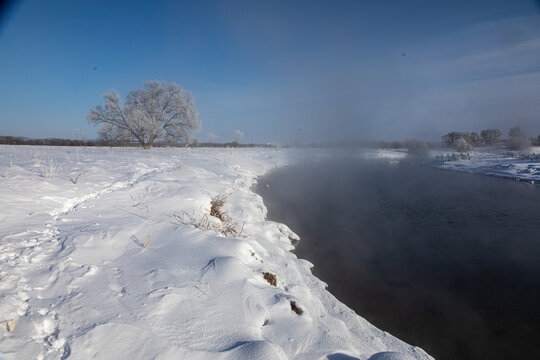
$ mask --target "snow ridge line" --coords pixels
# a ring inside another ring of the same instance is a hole
[[[123,181],[115,182],[110,186],[104,189],[78,197],[66,200],[62,208],[52,212],[51,215],[55,221],[60,215],[64,215],[71,211],[75,210],[78,207],[84,203],[89,200],[96,199],[103,195],[116,191],[122,190],[132,186],[146,178],[160,173],[164,173],[174,168],[172,165],[171,167],[163,169],[156,169],[145,172],[127,181],[121,182]],[[50,197],[45,197],[42,199],[47,199]]]

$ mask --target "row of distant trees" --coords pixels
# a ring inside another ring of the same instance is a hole
[[[106,142],[99,140],[78,140],[58,138],[32,139],[25,138],[21,137],[9,136],[0,136],[0,144],[15,145],[38,145],[61,146],[105,146],[108,144]]]
[[[508,131],[508,140],[504,141],[501,139],[502,133],[499,129],[488,129],[482,130],[479,134],[475,132],[450,132],[442,136],[443,143],[450,147],[452,147],[461,152],[466,152],[475,147],[486,146],[492,146],[503,142],[507,144],[510,150],[520,150],[533,145],[540,145],[540,135],[536,138],[529,139],[523,130],[520,126],[515,126]]]
[[[78,146],[91,147],[96,146],[119,147],[128,147],[141,146],[138,142],[99,139],[97,140],[77,140],[58,138],[34,139],[30,139],[21,137],[9,136],[0,136],[0,144],[11,145],[35,145],[58,146]],[[214,142],[201,142],[194,140],[188,143],[183,142],[165,141],[160,141],[154,142],[153,147],[181,147],[185,146],[196,147],[236,147],[240,148],[263,147],[273,147],[276,145],[270,144],[241,143],[235,139],[235,141],[222,143]]]

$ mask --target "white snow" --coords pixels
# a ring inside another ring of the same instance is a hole
[[[432,165],[445,169],[509,178],[536,183],[540,183],[540,147],[533,147],[517,152],[511,152],[503,148],[480,148],[470,153],[470,159],[457,160],[453,161],[436,161]],[[433,159],[437,156],[442,156],[446,157],[452,151],[432,151],[429,156]]]
[[[0,330],[0,358],[13,359],[408,359],[433,359],[421,349],[407,344],[368,323],[325,290],[325,284],[311,274],[311,264],[290,252],[295,234],[285,225],[267,221],[263,199],[251,190],[256,178],[276,167],[320,157],[307,150],[242,149],[161,149],[148,151],[127,149],[0,146],[0,321],[13,319],[16,325],[11,333],[4,325]],[[212,198],[220,194],[229,195],[224,209],[230,218],[226,225],[210,214]],[[263,277],[264,271],[277,276],[277,288],[270,285]],[[291,300],[303,311],[301,316],[291,310]]]

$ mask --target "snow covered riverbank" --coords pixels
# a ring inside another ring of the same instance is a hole
[[[467,158],[453,161],[445,161],[437,160],[432,163],[435,166],[445,169],[508,178],[535,183],[540,183],[540,147],[532,147],[519,152],[510,152],[504,148],[490,148],[473,151]],[[449,152],[441,151],[433,151],[429,154],[431,159],[438,159],[450,157]]]
[[[0,318],[14,321],[14,329],[0,328],[0,352],[6,359],[149,359],[431,359],[423,350],[409,345],[374,327],[328,293],[323,283],[311,274],[309,262],[299,259],[290,252],[295,235],[286,225],[267,221],[263,199],[250,190],[257,178],[274,168],[313,158],[311,151],[260,149],[178,149],[145,151],[121,149],[2,146],[0,150],[0,169],[2,209],[0,216]],[[221,208],[216,200],[220,194],[227,200]]]

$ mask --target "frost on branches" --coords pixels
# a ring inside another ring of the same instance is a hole
[[[87,113],[87,119],[92,125],[102,124],[99,134],[100,138],[110,141],[117,141],[138,142],[146,149],[151,148],[156,140],[179,141],[189,141],[191,137],[191,132],[200,128],[200,124],[192,95],[176,83],[167,83],[160,81],[146,81],[142,89],[134,89],[128,94],[125,105],[121,106],[121,99],[118,93],[112,90],[102,95],[105,106],[98,105]]]

